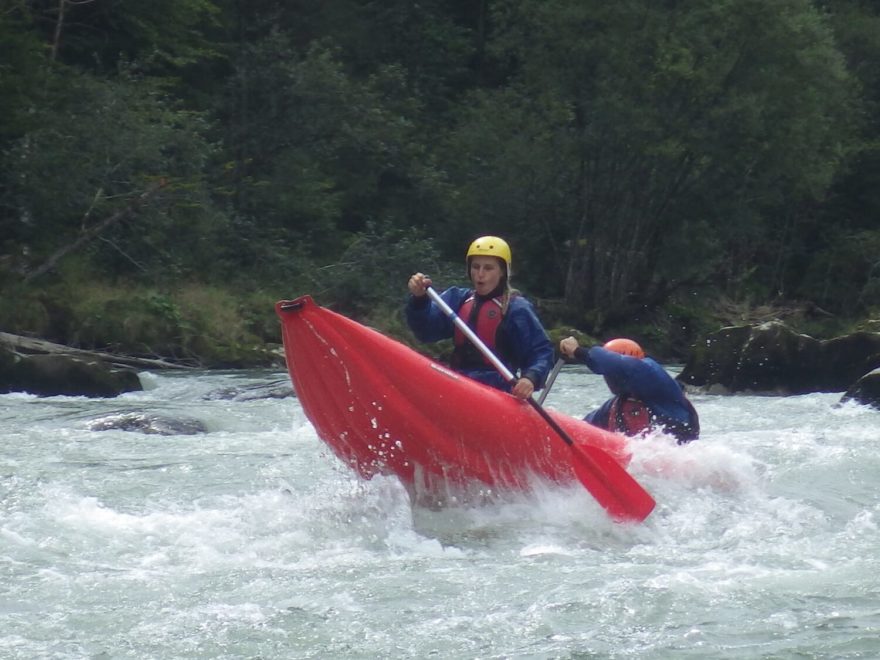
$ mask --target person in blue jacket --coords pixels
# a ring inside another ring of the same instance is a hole
[[[511,386],[473,344],[426,294],[426,288],[432,284],[430,278],[420,272],[412,275],[408,283],[410,295],[405,311],[407,323],[417,339],[426,343],[453,337],[454,345],[451,366],[456,370],[480,382],[511,393],[520,399],[526,399],[543,386],[554,359],[553,346],[530,302],[510,286],[512,260],[509,245],[499,237],[485,236],[472,241],[466,256],[467,272],[473,287],[450,287],[439,295],[517,378],[515,385]]]
[[[654,360],[646,355],[638,343],[630,339],[618,338],[586,351],[573,336],[560,341],[560,353],[584,363],[593,372],[602,375],[614,396],[583,419],[596,426],[628,435],[637,435],[658,428],[675,436],[680,445],[698,438],[700,430],[698,414],[678,383]]]

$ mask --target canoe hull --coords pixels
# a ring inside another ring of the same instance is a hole
[[[472,492],[475,487],[493,490],[530,490],[538,481],[562,483],[576,481],[571,450],[532,407],[512,396],[469,379],[375,331],[315,304],[308,295],[295,300],[278,302],[275,308],[282,322],[284,346],[288,370],[303,410],[321,438],[342,461],[367,480],[377,474],[395,474],[409,490],[429,493]],[[609,433],[566,415],[550,413],[576,444],[598,446],[624,467],[630,459],[624,436]]]

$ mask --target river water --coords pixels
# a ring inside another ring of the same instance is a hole
[[[853,403],[838,407],[839,393],[782,398],[693,396],[704,426],[702,440],[680,448],[662,436],[635,443],[631,472],[655,497],[659,506],[643,525],[614,525],[580,485],[557,487],[472,508],[413,509],[402,486],[390,477],[361,482],[321,444],[295,398],[255,398],[286,379],[284,372],[142,373],[146,391],[104,400],[12,394],[0,396],[0,658],[880,658],[880,412]],[[579,367],[564,368],[544,405],[578,416],[606,397],[603,380]],[[97,421],[122,412],[201,422],[208,433],[165,435],[118,429],[98,430]]]

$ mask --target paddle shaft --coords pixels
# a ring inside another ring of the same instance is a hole
[[[560,370],[565,363],[565,359],[559,358],[555,364],[548,377],[543,390],[538,398],[538,403],[542,405]]]
[[[479,337],[452,309],[432,287],[427,287],[426,291],[431,300],[450,318],[455,326],[478,348],[485,358],[489,360],[507,382],[512,386],[517,382],[517,378],[506,366],[485,344]],[[531,395],[527,401],[545,420],[569,446],[573,446],[573,441],[567,434]]]
[[[431,299],[452,321],[465,336],[470,340],[503,376],[507,382],[511,383],[516,382],[516,377],[506,366],[482,341],[478,336],[465,322],[460,319],[456,313],[442,298],[433,287],[429,286],[425,290]]]

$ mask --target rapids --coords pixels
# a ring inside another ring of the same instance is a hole
[[[0,396],[0,658],[870,658],[880,655],[880,412],[853,404],[838,406],[839,393],[782,398],[693,396],[703,427],[702,439],[682,448],[661,436],[636,442],[630,471],[655,497],[659,505],[642,526],[614,525],[580,485],[547,488],[474,507],[413,510],[402,486],[390,477],[361,482],[321,444],[295,398],[247,396],[257,388],[273,388],[286,374],[267,372],[141,373],[147,390],[106,400],[9,394]],[[581,367],[564,368],[544,405],[579,416],[606,398],[604,382]],[[123,415],[201,422],[196,431],[152,433],[99,423]]]

